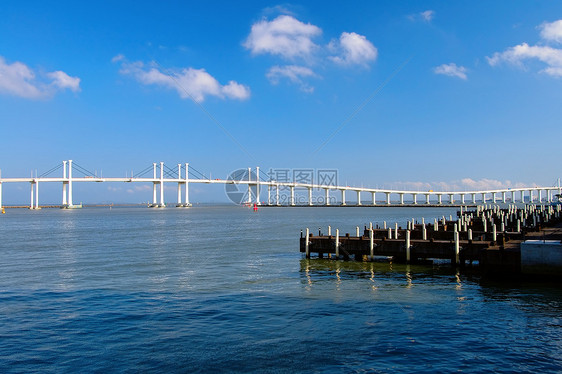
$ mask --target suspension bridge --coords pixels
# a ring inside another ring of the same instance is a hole
[[[30,183],[30,209],[40,209],[39,200],[39,185],[45,183],[60,183],[62,187],[62,208],[70,209],[81,208],[81,204],[74,204],[73,184],[90,182],[97,183],[107,182],[120,183],[152,183],[152,200],[148,207],[162,208],[167,206],[186,207],[191,206],[189,195],[189,185],[194,183],[207,184],[223,184],[230,199],[235,203],[274,206],[431,206],[448,206],[471,205],[500,202],[505,203],[549,203],[558,200],[562,193],[559,178],[555,186],[535,186],[488,190],[460,191],[414,191],[358,187],[326,184],[303,183],[274,180],[260,176],[260,168],[240,169],[232,173],[225,179],[217,178],[213,180],[186,163],[170,168],[162,162],[154,163],[137,173],[124,177],[101,177],[70,160],[66,160],[40,175],[18,178],[2,178],[0,173],[0,209],[2,209],[2,185],[9,183]],[[164,188],[166,184],[177,184],[177,203],[166,204],[164,198]],[[351,202],[347,199],[347,193],[356,195],[356,199]],[[295,191],[306,191],[308,196],[296,196]],[[313,190],[320,191],[320,197],[313,198]],[[267,189],[267,200],[261,199]],[[281,199],[280,194],[283,190],[285,199]],[[58,172],[60,176],[51,176]],[[411,199],[406,202],[405,197]],[[81,174],[78,178],[75,173]]]

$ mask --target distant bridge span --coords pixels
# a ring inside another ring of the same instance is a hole
[[[264,204],[271,206],[378,206],[398,206],[405,205],[404,196],[411,197],[411,205],[476,205],[478,197],[480,203],[514,202],[547,203],[557,200],[562,193],[559,178],[557,186],[545,187],[528,187],[486,190],[462,191],[420,191],[385,189],[293,182],[283,182],[272,180],[260,180],[259,167],[255,168],[255,174],[248,168],[247,179],[233,179],[189,178],[190,164],[177,164],[177,173],[170,178],[169,167],[166,178],[164,163],[152,163],[153,177],[100,177],[89,175],[82,177],[72,177],[73,165],[72,160],[62,162],[62,177],[0,178],[0,210],[2,206],[2,184],[7,183],[30,183],[30,209],[39,209],[39,183],[53,182],[62,184],[62,207],[71,209],[82,206],[73,204],[73,183],[92,182],[153,183],[153,193],[151,207],[165,207],[164,196],[164,184],[177,184],[177,207],[191,207],[189,196],[189,184],[195,183],[232,185],[243,188],[244,196],[239,203],[263,205],[261,201],[262,188],[267,187],[267,199]],[[301,202],[295,201],[295,189],[308,190],[308,198]],[[280,202],[280,189],[288,189],[290,193],[287,202]],[[356,193],[356,204],[348,204],[345,195],[349,192]],[[325,191],[322,199],[313,200],[313,189]],[[339,191],[341,198],[337,203],[335,197],[329,194],[333,191]],[[384,200],[376,202],[377,195],[384,195]],[[362,195],[370,194],[370,200],[362,200]],[[391,196],[398,196],[398,202],[391,202]],[[53,170],[61,169],[60,165]]]

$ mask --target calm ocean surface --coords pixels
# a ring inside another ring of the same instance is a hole
[[[40,211],[10,209],[0,217],[0,372],[311,372],[524,372],[533,373],[562,372],[562,288],[551,284],[483,281],[476,276],[458,274],[449,267],[411,266],[383,263],[360,263],[302,259],[298,245],[300,230],[310,226],[313,232],[330,224],[342,232],[355,233],[355,226],[384,220],[404,226],[407,218],[431,219],[456,212],[450,209],[410,208],[261,208],[257,214],[247,208],[207,206],[188,209],[108,208],[87,208],[80,210],[44,209]]]

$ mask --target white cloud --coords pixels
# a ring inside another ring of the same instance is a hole
[[[383,188],[411,191],[420,191],[420,192],[432,190],[437,192],[441,191],[446,192],[457,192],[487,190],[492,190],[512,188],[519,188],[528,186],[528,184],[507,180],[503,181],[485,178],[479,180],[475,180],[470,178],[461,178],[463,179],[448,182],[444,181],[422,182],[418,181],[406,182],[397,182],[386,184]]]
[[[303,78],[314,77],[318,77],[310,68],[302,66],[290,65],[285,66],[274,66],[270,69],[266,75],[272,84],[278,84],[281,79],[284,78],[288,79],[291,82],[299,85],[301,90],[308,93],[313,93],[314,88],[310,86],[302,80]]]
[[[443,64],[434,68],[433,70],[435,74],[439,74],[453,77],[457,77],[466,81],[467,77],[466,73],[467,69],[466,68],[462,66],[458,66],[454,63],[450,63],[448,64]]]
[[[119,54],[115,56],[114,56],[111,61],[111,62],[115,63],[116,62],[122,61],[126,58],[125,57],[123,54]]]
[[[378,52],[376,47],[364,36],[353,32],[343,32],[338,39],[334,39],[327,45],[316,44],[315,39],[322,34],[322,29],[313,24],[301,22],[292,15],[283,14],[270,21],[265,18],[253,24],[250,33],[242,46],[251,51],[252,55],[267,54],[275,56],[285,61],[299,61],[299,65],[272,66],[265,75],[272,84],[278,84],[282,78],[300,87],[303,92],[313,92],[314,88],[305,81],[311,78],[320,77],[315,71],[319,65],[331,62],[341,66],[361,65],[366,66],[371,62],[376,60]],[[284,8],[272,8],[272,11],[288,13]]]
[[[543,39],[560,43],[562,42],[562,20],[558,20],[551,23],[546,22],[539,26],[541,30],[540,34]]]
[[[56,71],[47,74],[47,76],[53,80],[52,84],[62,89],[66,89],[67,88],[74,92],[81,91],[79,86],[80,82],[80,78],[76,77],[71,77],[67,74],[62,71]]]
[[[518,66],[523,67],[523,60],[536,59],[548,65],[541,72],[557,77],[562,76],[562,49],[558,49],[547,46],[530,46],[526,43],[521,44],[507,49],[502,53],[497,52],[492,55],[492,57],[487,57],[488,63],[492,66],[496,66],[502,62],[506,62]]]
[[[129,188],[125,190],[127,193],[131,193],[144,192],[152,191],[152,186],[146,185],[136,185],[133,187]],[[114,191],[122,190],[122,188],[120,186],[119,188],[115,188]]]
[[[435,12],[432,10],[427,10],[420,13],[419,14],[419,15],[424,21],[429,22],[434,18]]]
[[[271,7],[267,7],[263,9],[262,13],[266,15],[275,14],[282,14],[294,16],[294,12],[289,9],[288,4],[283,4],[285,5],[276,5]]]
[[[523,68],[525,67],[523,63],[526,60],[537,60],[547,65],[539,72],[556,77],[562,77],[562,49],[552,47],[543,45],[530,45],[525,42],[509,48],[502,52],[496,52],[490,57],[485,57],[491,66],[496,66],[504,62]],[[537,27],[541,30],[540,35],[545,41],[562,42],[562,20],[558,20],[551,23],[546,22]]]
[[[426,22],[428,23],[432,21],[435,15],[435,11],[431,10],[427,10],[422,12],[408,15],[407,18],[412,21],[421,21]]]
[[[239,99],[243,100],[249,98],[250,94],[250,90],[247,86],[240,84],[234,81],[230,81],[227,85],[222,86],[222,91],[225,96],[229,98],[235,99]]]
[[[293,59],[299,57],[308,59],[318,47],[312,39],[323,32],[320,28],[310,23],[306,24],[289,15],[281,15],[271,21],[264,19],[252,25],[250,34],[243,45],[254,54],[263,54],[267,53],[280,56],[289,59]]]
[[[68,88],[75,92],[80,90],[79,84],[81,80],[77,77],[72,77],[62,71],[57,71],[44,74],[38,76],[33,70],[23,63],[19,62],[15,62],[11,64],[7,63],[4,58],[0,55],[0,93],[10,95],[31,99],[51,98],[57,92]]]
[[[364,36],[353,32],[349,33],[344,31],[340,36],[339,41],[333,40],[330,44],[330,49],[339,51],[340,55],[330,57],[335,62],[344,65],[365,65],[369,62],[376,60],[378,52],[376,47]]]
[[[215,96],[220,98],[224,98],[244,100],[250,97],[250,88],[234,81],[229,81],[227,85],[222,85],[204,69],[185,68],[173,71],[162,72],[158,66],[153,63],[146,67],[142,61],[132,62],[127,62],[124,58],[120,58],[121,64],[120,73],[124,75],[131,75],[139,82],[146,85],[156,85],[177,91],[181,98],[191,98],[198,102],[202,102],[208,96]]]

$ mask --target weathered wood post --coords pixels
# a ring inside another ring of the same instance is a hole
[[[370,247],[370,259],[373,260],[374,254],[374,232],[372,228],[371,227],[369,231]]]
[[[411,257],[411,252],[410,237],[410,230],[407,230],[406,233],[406,239],[405,243],[406,247],[406,260],[409,264]]]
[[[305,245],[305,252],[306,258],[310,258],[309,245],[309,228],[306,228]]]
[[[339,245],[340,247],[339,238],[339,229],[336,229],[335,247],[336,257],[337,259],[339,256]]]
[[[455,249],[455,261],[456,265],[459,265],[460,263],[460,248],[459,237],[459,233],[457,232],[454,233]]]

